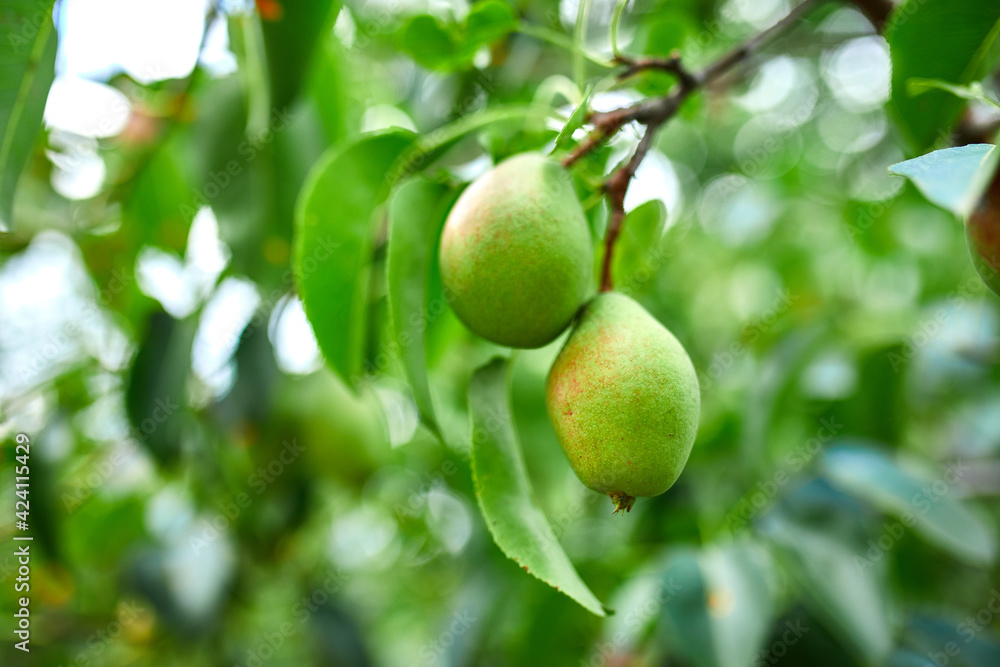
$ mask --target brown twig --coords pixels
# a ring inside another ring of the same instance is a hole
[[[634,176],[639,165],[651,147],[657,126],[650,124],[646,128],[644,133],[634,153],[627,163],[619,169],[609,178],[604,187],[608,198],[611,210],[608,227],[605,237],[605,255],[602,268],[600,291],[609,291],[613,288],[611,272],[612,251],[619,235],[625,215],[624,206],[624,198],[631,180]]]
[[[632,58],[621,55],[616,55],[612,62],[616,64],[625,65],[625,69],[617,75],[617,80],[622,81],[642,71],[659,70],[675,75],[682,85],[694,85],[694,77],[682,64],[679,51],[674,50],[669,58]]]
[[[631,121],[645,125],[645,131],[632,157],[605,181],[604,189],[609,201],[610,211],[601,276],[601,292],[613,289],[611,271],[614,247],[619,236],[624,218],[624,198],[632,178],[651,147],[654,136],[659,127],[676,114],[685,100],[694,92],[711,84],[739,65],[745,62],[763,46],[794,25],[808,12],[826,0],[804,0],[773,26],[759,33],[696,73],[689,72],[683,65],[679,53],[675,52],[668,58],[654,58],[634,59],[619,55],[614,58],[616,63],[625,65],[625,69],[617,76],[621,80],[640,72],[654,69],[671,73],[677,77],[677,84],[669,94],[610,111],[590,113],[587,120],[595,129],[561,161],[566,168],[589,154]]]

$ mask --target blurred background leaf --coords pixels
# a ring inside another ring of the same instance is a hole
[[[546,376],[563,340],[516,355],[504,388],[495,365],[487,388],[475,370],[509,353],[470,334],[451,310],[437,264],[435,236],[456,193],[498,161],[525,150],[564,156],[589,129],[585,115],[668,93],[676,78],[659,70],[617,80],[611,31],[625,56],[668,56],[676,49],[695,72],[780,18],[790,3],[710,0],[554,2],[339,3],[62,0],[26,22],[6,19],[33,3],[5,3],[0,51],[20,72],[25,54],[9,49],[55,25],[41,51],[55,76],[32,79],[32,128],[12,135],[23,153],[9,232],[0,234],[0,537],[14,535],[14,434],[31,436],[32,664],[55,665],[579,665],[956,665],[993,666],[1000,649],[995,553],[1000,489],[1000,304],[974,272],[953,201],[974,201],[1000,121],[993,23],[987,3],[897,2],[888,41],[867,17],[883,3],[821,2],[785,36],[694,98],[658,133],[629,190],[626,220],[614,265],[616,281],[682,341],[699,375],[703,403],[698,438],[685,471],[667,494],[639,501],[624,518],[574,477],[544,407]],[[634,151],[642,130],[630,123],[571,169],[601,259],[608,211],[600,183]],[[488,443],[504,448],[493,472],[511,483],[479,490],[471,469]],[[18,564],[10,549],[0,554],[0,614],[14,613]],[[527,575],[495,542],[479,500],[507,518],[502,543],[533,572]],[[907,96],[913,81],[928,77],[959,88]],[[911,162],[917,135],[944,148]],[[0,664],[24,665],[22,652],[3,642]],[[475,443],[469,422],[504,427]],[[942,158],[971,154],[964,169]]]
[[[919,152],[935,146],[948,134],[965,105],[963,101],[943,91],[934,90],[915,96],[908,87],[912,78],[934,79],[961,85],[980,79],[993,68],[1000,56],[996,43],[1000,30],[1000,8],[970,0],[947,2],[940,0],[908,0],[895,9],[886,31],[893,61],[891,106],[905,138],[913,150]]]
[[[369,253],[374,241],[375,210],[387,197],[390,185],[386,177],[392,166],[413,139],[409,132],[392,131],[365,137],[330,153],[315,167],[304,188],[298,205],[295,259],[297,280],[305,308],[324,356],[345,381],[356,384],[362,371],[365,313],[368,300]]]
[[[8,231],[11,224],[15,187],[21,172],[30,157],[37,132],[41,123],[49,88],[53,80],[57,40],[51,16],[52,0],[13,0],[0,9],[0,25],[5,35],[4,44],[0,45],[0,231]]]

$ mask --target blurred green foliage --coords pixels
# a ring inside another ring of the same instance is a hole
[[[3,665],[945,665],[1000,665],[996,540],[1000,486],[1000,305],[971,268],[961,222],[886,168],[952,139],[962,116],[995,128],[995,110],[938,90],[908,98],[906,76],[982,85],[996,99],[997,14],[984,3],[909,0],[899,6],[886,42],[850,3],[830,2],[718,85],[693,97],[660,133],[633,184],[614,278],[686,345],[702,382],[702,423],[690,462],[672,490],[613,517],[609,499],[584,489],[570,470],[545,413],[544,379],[562,341],[509,360],[510,433],[502,432],[507,461],[524,459],[517,483],[559,543],[540,557],[616,613],[602,618],[525,572],[499,549],[479,509],[471,467],[469,386],[476,370],[506,352],[472,336],[450,311],[431,247],[445,208],[487,165],[521,151],[566,151],[585,136],[584,111],[613,108],[670,90],[671,76],[651,70],[619,83],[610,65],[613,2],[544,2],[408,3],[262,1],[213,5],[209,18],[225,32],[236,66],[229,73],[198,65],[187,78],[145,82],[114,72],[105,83],[128,99],[129,122],[117,136],[75,138],[52,126],[8,132],[25,61],[6,36],[32,33],[34,2],[0,8],[5,34],[0,53],[0,219],[14,205],[0,260],[0,612],[9,628],[16,603],[14,434],[31,436],[31,655],[16,650],[10,632],[0,644]],[[665,55],[678,48],[694,70],[781,18],[788,3],[634,0],[622,12],[617,43],[626,55]],[[637,129],[629,126],[573,168],[596,241],[608,222],[599,182],[637,145]],[[99,189],[69,197],[60,182],[94,155],[105,167]],[[21,117],[41,126],[44,90],[22,99]],[[495,419],[496,398],[471,410]],[[12,136],[23,159],[7,159]]]

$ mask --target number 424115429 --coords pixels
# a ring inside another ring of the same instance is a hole
[[[17,465],[15,469],[15,484],[16,488],[15,495],[20,499],[16,502],[15,515],[22,530],[27,528],[29,504],[28,500],[29,488],[29,468],[28,464],[30,444],[26,435],[20,433],[16,438],[17,444],[15,450]]]

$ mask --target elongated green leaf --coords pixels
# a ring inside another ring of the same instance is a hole
[[[771,512],[760,523],[761,532],[771,540],[785,570],[800,591],[804,603],[817,617],[867,664],[883,665],[892,648],[892,637],[886,613],[886,603],[883,597],[884,584],[878,567],[859,556],[858,551],[832,535],[808,528],[788,518],[781,512]]]
[[[649,275],[642,276],[639,272],[655,270],[655,266],[650,266],[650,252],[659,248],[660,241],[667,215],[666,208],[661,200],[650,200],[635,208],[626,215],[616,249],[612,267],[615,284],[627,287],[641,277],[648,281]]]
[[[437,420],[427,377],[425,346],[425,331],[430,317],[427,307],[427,283],[437,239],[453,199],[447,186],[418,177],[405,183],[396,191],[389,204],[390,227],[387,264],[388,293],[393,335],[418,408],[423,422],[441,438],[442,433]]]
[[[774,610],[772,565],[767,553],[760,546],[747,541],[742,541],[699,552],[684,551],[672,556],[661,578],[664,588],[664,622],[673,646],[694,664],[704,667],[741,667],[752,664],[767,637]]]
[[[892,88],[890,106],[904,135],[917,151],[933,146],[951,130],[966,102],[943,91],[934,90],[912,97],[907,87],[911,78],[936,79],[960,85],[967,84],[984,76],[995,63],[997,52],[994,45],[1000,32],[1000,3],[977,0],[909,0],[896,7],[886,29],[892,63]]]
[[[302,191],[297,207],[294,270],[305,311],[326,360],[349,384],[356,381],[361,371],[368,281],[373,240],[372,218],[375,211],[386,199],[389,189],[388,175],[393,164],[412,141],[412,134],[401,129],[365,136],[345,146],[333,148],[313,169]]]
[[[593,89],[592,85],[588,85],[584,93],[582,101],[574,110],[556,138],[553,152],[565,149],[571,144],[573,133],[583,125],[587,112],[591,95]]]
[[[651,568],[644,567],[623,582],[622,586],[614,592],[608,602],[617,612],[602,622],[599,644],[595,644],[592,656],[599,653],[612,665],[618,656],[632,654],[663,614],[664,603],[683,591],[688,582],[677,580],[670,569],[671,562],[679,556],[676,550],[671,550],[662,560],[662,564],[657,563]],[[608,655],[605,647],[614,647],[614,655]],[[699,595],[701,590],[699,582]]]
[[[445,151],[461,138],[474,131],[495,123],[511,122],[523,119],[535,119],[542,120],[548,116],[549,109],[540,109],[534,105],[508,105],[488,108],[459,118],[446,124],[427,134],[420,135],[397,163],[388,177],[392,184],[398,183],[408,176],[429,166]]]
[[[843,446],[826,452],[823,459],[823,471],[828,478],[844,491],[867,500],[880,509],[899,518],[906,527],[911,527],[929,540],[962,560],[979,565],[991,563],[996,554],[996,539],[991,527],[949,494],[953,485],[959,482],[965,471],[963,464],[953,464],[938,480],[922,480],[908,473],[883,454],[869,447]]]
[[[572,61],[573,71],[573,79],[578,89],[583,89],[585,76],[585,65],[584,48],[587,41],[587,29],[589,21],[590,0],[578,0],[576,19],[573,32],[573,57]]]
[[[163,311],[156,311],[150,315],[147,330],[132,363],[125,398],[125,404],[133,434],[161,464],[175,463],[182,449],[187,403],[187,380],[191,370],[192,347],[195,334],[195,323],[190,319],[176,320]]]
[[[953,667],[993,667],[1000,664],[1000,645],[989,631],[970,616],[957,623],[953,617],[936,617],[922,614],[908,619],[901,642],[920,655],[929,657],[926,661],[899,665],[899,667],[939,667],[943,664]],[[984,608],[992,612],[1000,595],[995,587],[983,597]],[[890,667],[898,667],[894,662]]]
[[[53,80],[57,41],[52,18],[52,0],[5,0],[0,6],[0,86],[0,231],[10,229],[15,188],[19,175],[27,162],[42,119],[48,92]]]
[[[610,35],[612,51],[615,55],[620,54],[619,41],[618,43],[619,27],[622,17],[627,6],[630,0],[618,0],[614,9],[610,29]]]
[[[472,465],[476,494],[482,515],[495,542],[505,554],[534,576],[561,591],[596,615],[605,616],[607,611],[578,575],[534,498],[526,467],[513,425],[509,403],[505,359],[495,359],[475,372],[469,388],[469,406],[472,424]]]
[[[712,629],[706,605],[708,594],[698,559],[698,552],[692,549],[685,549],[671,554],[661,577],[662,585],[669,593],[664,603],[661,621],[665,633],[685,657],[701,667],[710,663]]]
[[[330,30],[342,4],[340,0],[313,0],[308,2],[263,3],[259,8],[264,45],[266,53],[271,102],[273,109],[282,109],[289,105],[298,94],[309,71],[313,54],[320,36],[326,30]],[[262,8],[266,6],[278,8],[266,11]]]
[[[351,87],[350,70],[345,55],[345,50],[332,33],[317,45],[309,78],[306,84],[306,91],[313,100],[320,122],[324,129],[328,142],[335,143],[356,127],[358,114],[350,102],[350,91]]]
[[[712,634],[711,653],[720,667],[741,667],[752,663],[767,638],[774,612],[773,593],[774,578],[769,554],[760,545],[749,542],[739,542],[706,550],[700,560],[707,591],[706,604]]]
[[[891,174],[908,177],[929,201],[960,216],[966,216],[976,204],[996,166],[999,155],[991,144],[975,144],[939,150],[893,165],[889,169]]]

